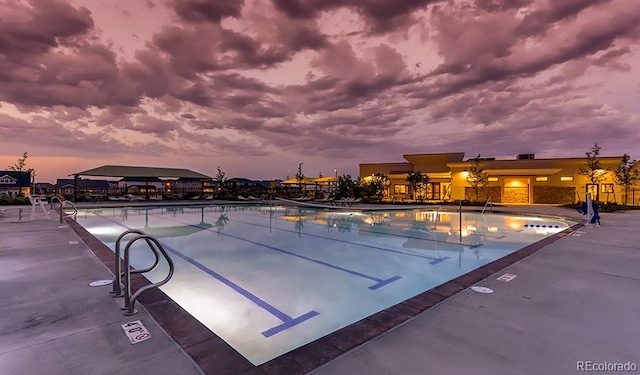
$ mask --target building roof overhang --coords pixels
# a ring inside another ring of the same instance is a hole
[[[449,172],[429,172],[427,173],[423,172],[423,174],[425,174],[431,179],[450,179],[451,177],[451,173]],[[408,175],[408,171],[407,173],[393,173],[388,175],[389,178],[394,179],[406,179]]]
[[[551,175],[560,172],[562,168],[512,168],[510,169],[485,169],[484,171],[490,175],[497,176],[526,176]]]

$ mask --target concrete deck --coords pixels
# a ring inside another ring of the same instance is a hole
[[[602,227],[584,227],[546,246],[533,254],[477,283],[495,290],[494,294],[481,294],[465,289],[389,331],[312,371],[313,375],[365,374],[564,374],[576,372],[577,361],[640,363],[637,347],[640,335],[640,278],[637,271],[640,265],[640,212],[602,213]],[[124,317],[118,303],[107,294],[110,287],[88,287],[90,281],[114,278],[109,270],[69,226],[60,224],[54,215],[49,221],[40,213],[33,222],[16,223],[19,207],[2,207],[8,211],[0,220],[0,343],[0,372],[10,374],[186,374],[219,373],[201,369],[142,307],[135,317]],[[140,319],[152,335],[150,339],[132,346],[120,325]],[[494,209],[580,217],[575,212],[548,206],[514,206]],[[513,281],[503,282],[495,279],[506,272],[517,275]],[[282,367],[273,373],[300,373],[296,366]],[[267,373],[254,367],[241,373]]]
[[[113,275],[69,226],[60,224],[52,212],[52,220],[47,220],[40,211],[32,222],[17,223],[19,207],[5,207],[7,211],[0,222],[0,374],[44,374],[57,375],[120,374],[203,374],[195,363],[144,310],[132,317],[124,316],[116,300],[109,295],[110,286],[90,287],[89,282],[102,279],[113,279]],[[140,319],[151,335],[150,339],[132,345],[126,336],[121,325]],[[27,220],[31,211],[23,206]]]

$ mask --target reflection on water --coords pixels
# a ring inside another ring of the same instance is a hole
[[[174,278],[161,289],[204,324],[255,364],[262,363],[466,273],[569,226],[568,222],[546,218],[473,213],[443,212],[439,209],[367,212],[348,209],[321,211],[306,208],[250,205],[228,206],[207,206],[107,209],[80,211],[77,222],[113,249],[115,238],[127,228],[141,229],[159,238],[170,252],[177,266]],[[133,251],[133,267],[148,264],[147,251]],[[153,281],[154,273],[146,276]]]
[[[440,258],[443,252],[455,253],[459,255],[465,251],[471,254],[477,259],[482,259],[482,254],[487,244],[494,246],[506,246],[520,241],[527,242],[531,240],[517,237],[535,235],[546,236],[568,228],[569,224],[561,220],[532,216],[513,216],[493,213],[463,212],[462,216],[457,212],[443,212],[439,210],[416,210],[375,212],[357,211],[319,211],[302,208],[284,208],[280,218],[295,223],[295,228],[299,235],[304,233],[304,223],[306,222],[324,226],[328,232],[336,230],[340,233],[347,233],[355,231],[361,236],[394,236],[404,238],[402,248],[434,253],[435,257]],[[547,223],[543,229],[529,230],[533,223]]]
[[[213,225],[217,228],[217,232],[220,233],[224,228],[229,219],[226,213],[221,213],[219,217],[218,217]]]

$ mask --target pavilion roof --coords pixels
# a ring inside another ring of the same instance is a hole
[[[164,177],[171,178],[186,178],[211,179],[211,177],[203,174],[186,169],[153,167],[126,166],[112,165],[105,165],[100,167],[99,167],[71,174],[71,175],[86,176],[120,177],[154,178]]]

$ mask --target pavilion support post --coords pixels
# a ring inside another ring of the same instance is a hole
[[[74,176],[74,182],[73,195],[72,202],[76,202],[77,195],[78,193],[77,189],[78,177],[80,177],[76,174],[72,176]]]

